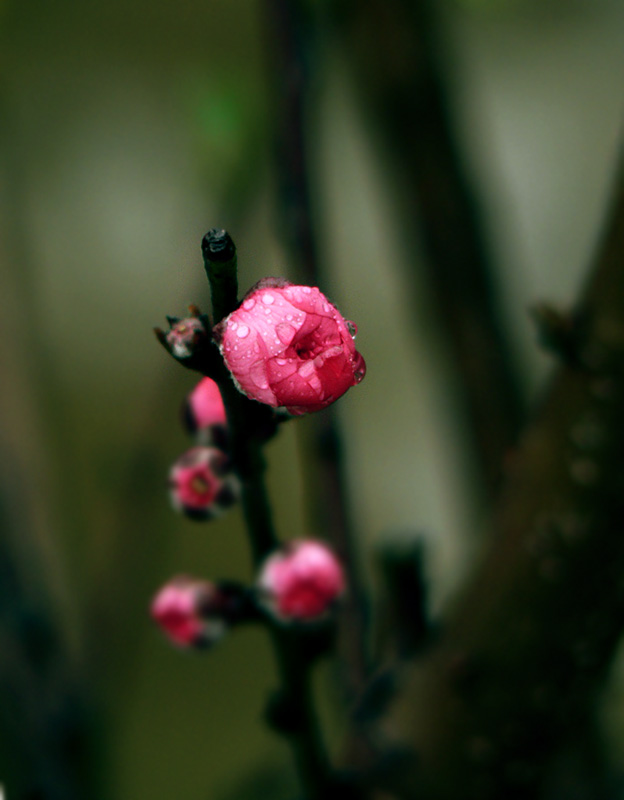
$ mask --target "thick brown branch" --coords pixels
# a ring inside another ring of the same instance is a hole
[[[624,428],[620,420],[624,391],[624,179],[621,175],[614,212],[590,282],[581,304],[579,317],[585,319],[585,337],[578,355],[579,367],[562,366],[510,464],[506,487],[494,519],[492,543],[484,559],[457,600],[439,641],[426,658],[406,669],[405,683],[386,721],[385,730],[416,750],[417,756],[400,774],[398,796],[438,800],[542,797],[540,786],[553,759],[570,738],[577,738],[590,719],[596,694],[605,676],[624,625]]]

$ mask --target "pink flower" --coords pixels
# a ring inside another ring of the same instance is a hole
[[[355,325],[344,319],[336,307],[315,287],[294,285],[280,279],[268,278],[256,285],[245,298],[240,306],[216,327],[214,333],[225,361],[239,389],[250,398],[274,407],[284,406],[292,415],[320,410],[333,402],[365,377],[365,361],[354,346]]]
[[[219,388],[215,381],[208,377],[204,377],[195,387],[187,398],[184,409],[184,416],[192,433],[197,434],[200,441],[207,444],[214,442],[223,443],[227,421],[225,409]]]
[[[163,586],[154,598],[151,605],[151,615],[172,642],[181,647],[199,647],[211,645],[221,638],[227,627],[225,620],[219,615],[220,605],[220,589],[214,584],[184,576],[179,576]]]
[[[284,549],[270,556],[263,565],[258,580],[262,601],[275,615],[285,621],[313,621],[323,617],[346,588],[343,569],[337,557],[329,547],[321,542],[312,540],[295,540],[286,545]]]
[[[228,472],[229,465],[228,458],[224,452],[214,447],[196,447],[187,451],[175,462],[170,471],[169,482],[171,500],[174,507],[194,519],[207,519],[214,518],[237,499],[238,491],[238,483],[234,475]]]

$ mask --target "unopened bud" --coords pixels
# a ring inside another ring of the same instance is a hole
[[[268,278],[259,282],[245,297],[240,305],[216,326],[213,332],[225,362],[238,388],[250,398],[273,407],[283,407],[291,414],[299,415],[320,410],[331,404],[364,378],[366,365],[353,340],[356,330],[355,324],[345,318],[318,288],[291,284],[283,279]]]
[[[257,584],[260,592],[260,602],[279,620],[291,622],[313,622],[325,617],[345,589],[345,580],[343,568],[338,558],[330,548],[320,541],[308,540],[296,540],[289,543],[281,550],[271,555],[264,563],[261,569]]]
[[[175,462],[170,471],[169,482],[171,500],[174,507],[192,519],[203,520],[211,519],[219,515],[237,500],[239,487],[237,478],[230,470],[229,459],[223,451],[215,447],[196,447],[187,451]]]
[[[204,444],[215,444],[222,447],[226,440],[227,421],[225,408],[219,388],[215,381],[205,376],[196,386],[187,398],[184,407],[184,420],[191,433],[195,435],[198,441]]]
[[[185,576],[178,576],[163,586],[153,599],[151,607],[151,615],[166,635],[175,645],[185,648],[205,648],[213,645],[222,637],[232,622],[231,617],[232,602],[227,591],[223,591],[218,584]]]
[[[169,331],[165,332],[158,328],[154,329],[158,339],[168,352],[178,361],[188,368],[202,370],[208,362],[211,352],[211,334],[209,320],[194,305],[189,308],[191,316],[182,319],[175,317],[167,317],[170,327]]]

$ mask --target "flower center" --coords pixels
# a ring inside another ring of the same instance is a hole
[[[209,494],[208,493],[211,487],[205,476],[200,474],[195,474],[190,482],[190,486],[193,491],[199,495]]]

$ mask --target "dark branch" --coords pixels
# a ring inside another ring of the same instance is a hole
[[[568,741],[578,742],[591,726],[596,694],[605,678],[624,627],[624,492],[622,402],[624,395],[624,177],[621,173],[614,208],[592,277],[576,314],[585,321],[579,347],[580,366],[563,364],[511,462],[507,482],[493,524],[491,544],[488,553],[459,596],[438,643],[423,660],[410,666],[387,723],[419,756],[396,784],[400,797],[424,796],[429,800],[516,798],[536,799],[545,774]]]
[[[336,5],[338,29],[350,58],[359,94],[394,166],[409,236],[416,221],[425,251],[426,274],[436,306],[436,318],[441,321],[458,377],[458,398],[464,418],[468,421],[486,487],[491,491],[499,484],[503,452],[515,441],[522,415],[518,378],[494,286],[494,277],[476,194],[470,185],[448,106],[447,94],[439,65],[440,47],[429,2],[402,0],[345,0]],[[414,259],[408,266],[407,285],[413,285],[413,271],[419,255],[412,237]]]

